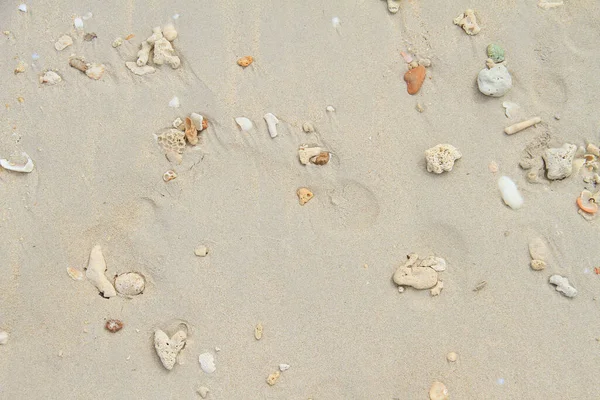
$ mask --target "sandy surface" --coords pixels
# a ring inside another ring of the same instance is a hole
[[[0,44],[0,96],[0,157],[24,149],[37,165],[30,175],[0,170],[0,291],[0,328],[10,333],[9,343],[0,347],[0,398],[98,399],[195,399],[197,386],[210,387],[212,399],[427,399],[431,382],[444,381],[453,399],[593,399],[599,394],[600,330],[600,278],[592,272],[600,263],[598,221],[587,222],[577,214],[575,199],[584,186],[580,177],[539,184],[528,184],[518,164],[521,151],[533,137],[547,128],[557,144],[598,141],[600,73],[597,53],[600,11],[596,0],[567,1],[561,8],[544,11],[533,0],[475,1],[404,0],[397,15],[388,14],[384,1],[205,1],[139,2],[31,2],[27,13],[19,12],[15,1],[0,4]],[[110,275],[130,271],[142,272],[148,279],[147,291],[134,299],[102,298],[89,282],[70,280],[65,267],[85,268],[91,247],[102,244]],[[211,122],[198,147],[188,147],[176,179],[165,184],[161,175],[171,167],[152,136],[189,112],[201,112]],[[179,38],[173,43],[183,62],[178,71],[164,65],[154,74],[138,78],[123,63],[134,60],[141,41],[176,13]],[[438,298],[409,288],[401,295],[390,278],[409,252],[446,257],[449,267],[442,275],[446,287]],[[491,41],[503,45],[515,86],[502,100],[479,94],[474,80],[486,61],[485,48]],[[153,348],[152,335],[157,327],[173,334],[181,320],[189,325],[189,341],[173,371],[164,370]],[[420,94],[408,96],[402,76],[408,68],[398,52],[408,49],[433,61]],[[439,143],[451,143],[464,153],[451,172],[436,176],[426,171],[423,151]],[[522,117],[540,115],[545,123],[509,137],[501,130],[514,121],[505,117],[502,101],[514,101],[522,107]],[[299,165],[296,148],[302,143],[318,143],[335,153],[331,163],[322,167]],[[551,247],[555,261],[541,273],[530,270],[527,242],[540,235]],[[526,201],[516,212],[503,204],[495,184],[500,173],[514,178]],[[107,66],[105,77],[95,82],[67,64],[71,52]],[[451,21],[468,7],[478,11],[483,31],[471,38]],[[567,275],[580,293],[573,300],[563,297],[546,282],[552,273]],[[94,42],[83,41],[73,29],[72,17],[93,12],[84,29],[99,36]],[[209,376],[200,369],[197,356],[207,350],[216,354],[217,371]],[[269,111],[280,117],[280,136],[271,140],[261,117]],[[46,68],[56,69],[64,81],[54,86],[40,85],[37,77]],[[294,192],[301,186],[311,187],[316,197],[302,208]],[[264,381],[282,362],[292,365],[272,388]],[[232,118],[240,116],[251,118],[256,128],[248,134],[240,131]],[[75,38],[74,45],[58,53],[54,41],[66,32]],[[114,335],[103,328],[107,318],[120,318],[126,326]],[[243,70],[234,61],[245,54],[255,56],[255,64]],[[205,259],[193,255],[199,242],[211,248]],[[137,36],[115,50],[110,43],[131,33]],[[313,121],[317,134],[307,135],[300,129],[304,121]],[[264,337],[257,342],[252,334],[258,321],[264,325]],[[20,59],[30,66],[24,74],[12,73]],[[179,110],[167,106],[174,94],[182,101]],[[456,364],[445,361],[450,350],[460,355]],[[487,171],[490,160],[499,163],[499,174]],[[489,282],[482,291],[471,291],[482,280]],[[332,28],[332,17],[341,19],[341,29]],[[41,56],[32,66],[32,52]]]

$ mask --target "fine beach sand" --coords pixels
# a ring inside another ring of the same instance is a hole
[[[0,169],[0,329],[9,332],[9,342],[0,348],[0,399],[197,399],[200,385],[210,388],[209,399],[427,399],[432,382],[443,381],[453,399],[596,399],[600,390],[597,370],[600,360],[600,277],[593,272],[600,264],[599,221],[585,221],[574,203],[584,184],[576,174],[565,180],[530,184],[518,164],[522,149],[538,134],[548,129],[555,144],[599,142],[600,6],[596,0],[566,1],[562,7],[543,11],[534,0],[471,1],[403,0],[398,14],[388,14],[385,1],[184,1],[30,2],[24,14],[13,0],[0,3],[0,44],[0,158],[25,150],[36,164],[33,173],[23,174]],[[84,268],[95,244],[101,244],[108,267],[107,276],[130,271],[142,272],[148,280],[145,292],[133,299],[101,297],[90,282],[70,280],[65,267]],[[152,136],[189,112],[202,113],[210,122],[197,147],[188,146],[176,180],[164,183],[161,175],[171,167]],[[141,42],[178,12],[178,37],[173,44],[183,63],[176,71],[165,65],[143,78],[132,74],[123,63],[134,60]],[[438,297],[409,288],[401,295],[390,277],[410,252],[445,257],[444,289]],[[514,88],[503,98],[485,97],[478,91],[475,79],[486,61],[486,46],[493,42],[504,46]],[[158,328],[173,334],[181,321],[189,326],[189,339],[178,364],[170,372],[163,368],[153,347],[153,331]],[[464,154],[451,172],[438,175],[426,172],[424,151],[442,142],[454,145]],[[408,96],[402,76],[408,69],[399,52],[410,48],[415,56],[431,58],[425,83],[418,95]],[[533,237],[544,237],[554,260],[544,272],[530,270],[527,244]],[[503,205],[496,183],[501,174],[515,180],[526,202],[517,212]],[[296,149],[303,143],[316,143],[334,152],[326,166],[300,165]],[[71,53],[107,66],[107,73],[97,82],[67,65]],[[471,38],[451,21],[468,7],[476,10],[483,30]],[[573,300],[562,296],[547,282],[551,273],[567,276],[579,293]],[[544,123],[511,136],[502,133],[507,125],[538,114]],[[92,43],[80,39],[73,26],[73,16],[94,13],[83,28],[98,35]],[[201,371],[197,355],[208,351],[215,354],[217,371],[209,375]],[[279,117],[279,136],[271,140],[262,116],[269,111]],[[39,84],[39,74],[54,68],[64,80],[53,87]],[[292,365],[272,387],[264,381],[282,362]],[[504,115],[503,100],[519,103],[522,113],[511,120]],[[62,34],[70,34],[76,43],[59,53],[53,44]],[[114,335],[103,328],[107,318],[119,318],[126,326]],[[256,125],[250,133],[241,132],[233,118],[248,116]],[[306,185],[316,196],[300,207],[296,190]],[[245,55],[253,55],[255,63],[243,70],[235,61]],[[115,50],[111,45],[115,37],[136,36]],[[193,255],[198,243],[209,247],[207,258]],[[301,130],[303,122],[312,121],[317,133],[308,135]],[[29,65],[23,74],[12,73],[20,59]],[[254,325],[264,325],[263,339],[254,339]],[[181,108],[167,106],[173,96],[179,96]],[[491,160],[500,165],[498,174],[487,170]],[[445,361],[450,351],[458,353],[457,363]],[[484,279],[488,285],[477,293],[472,289]],[[332,17],[340,17],[340,29],[332,27]]]

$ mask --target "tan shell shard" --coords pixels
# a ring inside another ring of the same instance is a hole
[[[430,400],[447,400],[449,399],[449,395],[448,391],[446,387],[443,383],[439,382],[434,382],[431,387],[429,391],[429,396]]]
[[[314,194],[307,188],[303,187],[303,188],[298,189],[297,194],[299,201],[300,205],[304,205],[313,198]]]
[[[263,332],[263,327],[261,323],[258,323],[255,328],[254,335],[256,340],[260,340],[262,338]]]
[[[276,371],[268,376],[266,382],[267,380],[268,385],[273,386],[279,378],[281,373],[279,372],[281,371]]]
[[[310,162],[316,165],[324,165],[328,163],[330,159],[330,153],[326,151],[322,151],[317,156],[310,158]]]
[[[83,270],[82,272],[81,270],[71,267],[67,267],[66,270],[67,270],[67,274],[74,280],[78,281],[83,280],[84,276]]]
[[[185,136],[188,142],[192,145],[197,145],[198,143],[198,131],[194,123],[191,118],[187,117],[185,119]]]
[[[82,72],[86,72],[88,68],[88,64],[82,59],[84,58],[76,57],[71,57],[69,61],[69,65],[74,68],[79,70]]]

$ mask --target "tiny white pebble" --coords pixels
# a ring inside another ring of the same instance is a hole
[[[83,29],[83,22],[82,18],[78,17],[73,20],[75,28],[79,29]]]
[[[341,24],[340,18],[338,17],[333,17],[332,20],[332,24],[335,29],[339,28]]]
[[[27,12],[27,5],[25,4],[20,4],[18,8],[19,10],[23,12]]]
[[[175,96],[170,100],[169,105],[169,107],[175,108],[179,108],[180,106],[180,102],[178,97],[176,96]]]
[[[290,365],[288,364],[279,364],[279,368],[281,372],[288,370],[290,367]]]
[[[326,107],[326,111],[330,112],[334,112],[335,110],[336,109],[332,106],[330,105]]]
[[[180,14],[175,14],[171,17],[175,20],[178,19],[180,16]]]
[[[0,345],[4,345],[7,344],[8,340],[8,333],[5,331],[0,331]]]
[[[403,286],[399,286],[398,289],[399,293],[403,293],[405,289]]]
[[[215,347],[215,351],[217,352],[221,351],[221,348],[219,347]]]

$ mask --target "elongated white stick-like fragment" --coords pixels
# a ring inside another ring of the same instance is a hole
[[[523,130],[536,124],[541,122],[541,118],[539,117],[535,117],[530,119],[517,123],[505,128],[505,133],[509,135],[519,132]]]
[[[271,113],[264,114],[264,118],[267,124],[268,130],[271,137],[271,138],[275,138],[278,134],[276,125],[280,122],[279,121],[276,116]]]

